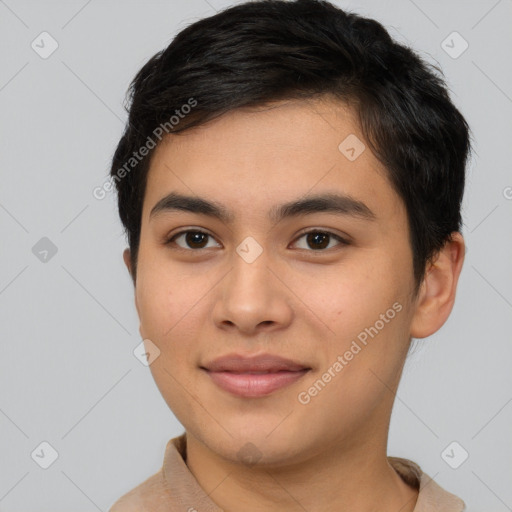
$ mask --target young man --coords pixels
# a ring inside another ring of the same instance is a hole
[[[151,372],[167,404],[186,431],[168,442],[162,469],[116,502],[110,512],[201,511],[415,512],[464,510],[464,502],[438,485],[412,461],[387,456],[387,436],[394,398],[412,338],[424,338],[439,330],[451,312],[464,256],[460,211],[466,161],[470,147],[467,123],[451,102],[441,78],[412,51],[394,42],[378,22],[342,11],[328,2],[307,0],[243,3],[189,26],[142,68],[132,83],[128,126],[113,159],[111,176],[117,187],[120,215],[130,243],[123,256],[135,285],[135,300]]]

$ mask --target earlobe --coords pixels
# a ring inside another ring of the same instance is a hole
[[[463,265],[465,248],[463,236],[458,232],[454,232],[430,264],[427,270],[417,298],[416,307],[411,324],[411,330],[410,335],[415,338],[424,338],[433,334],[445,323],[451,312],[454,304],[458,279]]]

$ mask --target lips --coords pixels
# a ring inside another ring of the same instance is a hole
[[[228,355],[220,357],[205,365],[204,368],[210,371],[219,372],[224,371],[240,373],[266,373],[282,371],[298,371],[310,368],[309,367],[289,359],[274,355],[266,354],[262,354],[255,356],[245,356],[237,354],[228,354]]]
[[[303,364],[278,356],[267,354],[249,357],[237,354],[230,354],[219,358],[201,367],[210,377],[218,387],[237,396],[246,397],[259,397],[268,395],[302,378],[311,368]]]

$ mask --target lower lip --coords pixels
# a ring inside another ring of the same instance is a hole
[[[281,371],[273,373],[261,374],[236,373],[230,372],[213,372],[206,370],[215,384],[224,390],[241,397],[259,397],[268,395],[275,391],[295,382],[304,376],[310,369],[305,369],[300,371]]]

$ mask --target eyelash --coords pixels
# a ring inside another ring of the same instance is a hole
[[[349,245],[350,243],[345,239],[338,235],[330,231],[315,229],[303,232],[293,241],[295,242],[309,234],[320,234],[327,235],[340,243],[337,245]],[[164,245],[170,245],[174,244],[176,239],[180,236],[189,233],[197,233],[206,235],[209,237],[214,238],[213,235],[201,230],[197,229],[186,229],[188,230],[183,230],[175,234],[169,238],[165,240]],[[189,248],[185,248],[178,246],[174,249],[190,252],[199,252],[205,248],[199,248],[195,249]],[[333,247],[326,249],[301,249],[306,250],[309,252],[317,253],[329,251]]]

